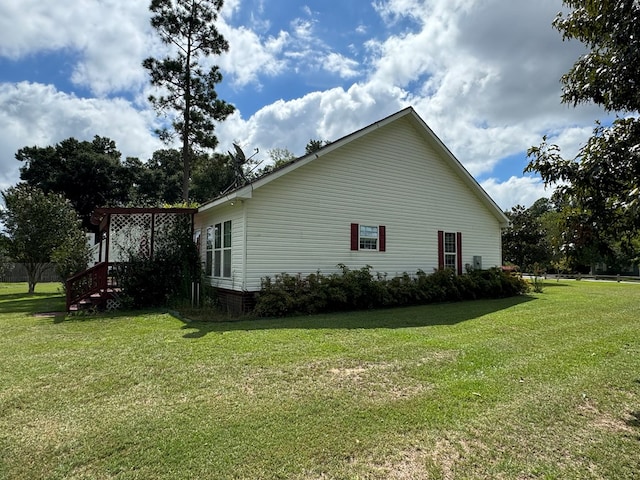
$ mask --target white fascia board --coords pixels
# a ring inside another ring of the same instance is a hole
[[[252,198],[252,194],[253,190],[252,185],[248,185],[240,189],[233,191],[228,194],[218,198],[213,201],[200,206],[198,209],[199,213],[212,208],[227,204],[230,202],[244,200]]]

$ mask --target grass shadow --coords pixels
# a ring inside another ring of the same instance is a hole
[[[200,338],[210,333],[222,333],[232,331],[243,331],[285,329],[346,329],[376,329],[385,328],[392,329],[456,324],[477,318],[535,300],[533,296],[524,295],[520,296],[500,299],[469,301],[383,309],[279,318],[255,318],[230,321],[194,321],[177,314],[173,316],[185,323],[181,329],[188,331],[183,338]]]
[[[65,300],[60,294],[44,293],[37,293],[29,294],[25,292],[21,293],[0,294],[0,314],[13,313],[30,313],[55,312],[63,312],[65,309]]]
[[[55,312],[52,314],[53,318],[53,323],[57,324],[65,322],[85,322],[97,320],[114,319],[144,315],[163,314],[167,313],[167,308],[147,308],[149,309],[125,310],[121,310],[121,309],[108,311],[100,310],[94,311],[90,310],[68,313],[70,312]]]
[[[564,283],[557,282],[553,279],[547,279],[549,280],[544,280],[543,284],[543,288],[552,287],[570,287],[571,285]]]

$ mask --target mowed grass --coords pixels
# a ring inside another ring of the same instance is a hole
[[[543,293],[516,298],[286,319],[227,322],[186,322],[162,311],[83,317],[32,315],[64,309],[56,285],[38,285],[36,296],[25,296],[26,285],[0,285],[0,478],[13,479],[186,479],[447,479],[470,478],[525,479],[631,479],[640,476],[640,285],[584,282],[547,283]]]

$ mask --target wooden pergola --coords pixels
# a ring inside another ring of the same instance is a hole
[[[198,209],[192,208],[180,208],[108,207],[95,209],[91,217],[91,223],[97,227],[96,242],[99,246],[97,263],[88,269],[75,275],[66,281],[67,311],[72,310],[74,306],[78,308],[83,302],[101,306],[113,298],[117,287],[109,269],[115,264],[127,261],[132,251],[152,259],[158,234],[172,225],[178,216],[189,215],[191,228],[193,231],[193,218]]]

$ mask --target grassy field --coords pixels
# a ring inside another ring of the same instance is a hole
[[[64,309],[56,285],[38,285],[35,296],[25,296],[26,285],[0,285],[0,478],[7,479],[368,479],[447,479],[470,478],[513,479],[628,479],[640,477],[640,285],[567,281],[547,283],[543,293],[517,298],[310,317],[218,323],[182,321],[169,313],[153,312],[83,317],[33,314]]]

